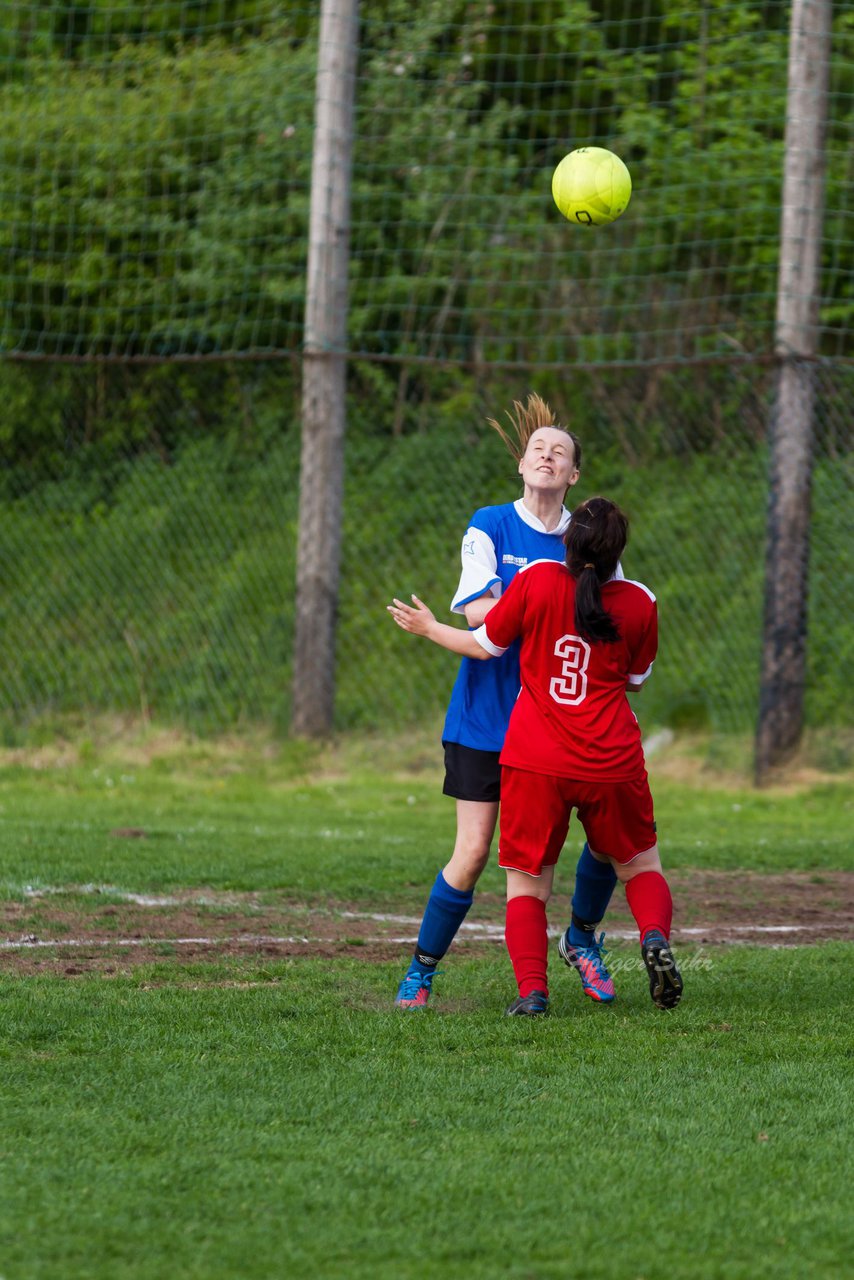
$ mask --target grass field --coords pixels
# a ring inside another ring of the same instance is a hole
[[[8,944],[0,953],[0,1274],[2,1280],[191,1277],[519,1277],[639,1278],[840,1277],[850,1266],[849,1159],[853,1063],[849,1013],[854,957],[850,940],[791,947],[680,946],[687,996],[672,1015],[654,1010],[626,942],[617,1004],[601,1009],[584,1000],[573,976],[553,965],[553,1017],[530,1025],[501,1016],[513,987],[503,946],[483,941],[458,947],[427,1014],[397,1015],[389,1005],[408,948],[386,939],[185,949],[169,936],[168,895],[207,894],[196,919],[227,940],[235,903],[269,924],[301,910],[331,916],[343,906],[415,916],[451,838],[452,806],[438,794],[437,752],[427,738],[411,745],[357,741],[320,753],[304,747],[123,741],[0,756],[0,902],[5,942],[48,941],[41,950]],[[743,867],[770,875],[785,868],[796,887],[851,872],[851,779],[809,776],[758,794],[739,778],[673,755],[651,769],[664,855],[681,883]],[[120,934],[126,895],[164,895],[147,910],[151,936],[133,951]],[[500,874],[491,866],[483,880],[483,900],[499,902]],[[72,946],[81,927],[89,944]]]

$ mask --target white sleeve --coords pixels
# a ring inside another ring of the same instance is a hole
[[[470,525],[462,541],[461,552],[462,570],[458,586],[450,606],[451,612],[463,614],[465,605],[489,591],[496,599],[502,592],[502,583],[497,571],[497,559],[493,540],[483,531]]]
[[[474,638],[487,653],[494,657],[500,657],[508,650],[496,645],[490,640],[484,623],[472,632]]]
[[[639,673],[630,673],[627,678],[627,683],[629,687],[635,690],[640,689],[651,674],[653,669],[653,663],[650,663],[646,671]]]

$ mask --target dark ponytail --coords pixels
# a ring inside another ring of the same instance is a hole
[[[594,497],[581,504],[573,513],[565,538],[567,567],[577,582],[575,601],[575,627],[578,635],[592,643],[613,643],[620,639],[620,631],[611,614],[603,607],[600,585],[612,578],[626,544],[628,533],[628,519],[616,504],[605,498]]]

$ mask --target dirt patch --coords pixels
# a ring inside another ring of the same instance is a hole
[[[714,871],[667,872],[674,896],[676,936],[707,944],[751,941],[779,945],[787,942],[802,945],[832,940],[854,940],[854,873],[834,871],[764,875]],[[630,921],[624,900],[615,906],[612,918]]]
[[[72,977],[88,973],[120,974],[159,960],[180,965],[233,957],[264,959],[304,956],[358,956],[368,962],[400,959],[416,939],[422,903],[411,898],[372,912],[366,904],[335,901],[310,905],[283,898],[271,903],[267,895],[187,891],[176,895],[146,898],[109,891],[70,889],[0,904],[0,971],[17,974],[58,973]],[[738,943],[770,945],[807,945],[830,940],[854,941],[854,873],[834,871],[764,875],[719,871],[673,871],[669,875],[675,903],[674,940],[705,946]],[[496,894],[480,894],[454,945],[468,952],[503,943],[503,900]],[[631,947],[637,935],[623,895],[617,892],[605,923],[611,945]],[[556,894],[548,915],[555,930],[569,919],[569,897]]]

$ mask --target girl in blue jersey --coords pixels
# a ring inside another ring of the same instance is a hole
[[[456,800],[457,837],[450,860],[436,878],[425,909],[414,955],[394,1001],[399,1008],[420,1008],[426,1006],[439,962],[450,946],[471,905],[474,887],[486,864],[497,821],[500,791],[499,755],[520,685],[518,641],[499,659],[486,663],[463,657],[452,693],[443,731],[446,770],[443,792]],[[524,488],[523,496],[515,502],[477,510],[464,536],[461,550],[462,574],[450,609],[465,616],[470,628],[477,628],[523,564],[540,559],[565,560],[563,537],[571,518],[563,499],[580,475],[581,445],[575,434],[556,424],[549,406],[537,395],[530,395],[524,406],[514,401],[511,437],[497,421],[489,419],[515,458]],[[598,1001],[613,1001],[614,990],[595,931],[607,908],[617,878],[610,865],[593,857],[585,843],[577,868],[571,924],[561,939],[560,955],[580,973],[584,992]]]

